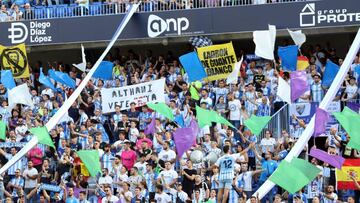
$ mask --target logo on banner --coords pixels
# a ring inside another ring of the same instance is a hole
[[[308,3],[310,4],[306,4],[304,8],[302,10],[300,14],[300,26],[304,27],[309,26],[315,26],[315,3]]]
[[[316,9],[316,7],[315,3],[309,3],[304,6],[299,15],[300,19],[300,27],[309,27],[319,25],[329,24],[331,25],[335,23],[360,22],[360,12],[349,12],[347,8],[340,8],[320,9]]]
[[[51,27],[51,23],[49,22],[45,22],[31,21],[29,24],[29,29],[24,23],[18,22],[11,23],[11,24],[10,28],[8,30],[9,34],[8,38],[10,39],[12,44],[17,44],[25,42],[29,37],[30,44],[31,43],[35,43],[40,44],[46,42],[52,42],[52,36],[51,36],[47,34],[47,30]]]
[[[28,30],[25,24],[24,24],[20,22],[13,22],[15,23],[11,23],[11,27],[8,30],[10,33],[8,37],[11,41],[12,44],[24,43],[28,36]]]
[[[152,38],[156,37],[160,35],[165,32],[176,32],[177,35],[181,35],[183,31],[186,31],[189,27],[189,21],[186,17],[174,18],[165,19],[165,20],[158,16],[151,14],[148,19],[148,24],[147,28],[148,36]]]

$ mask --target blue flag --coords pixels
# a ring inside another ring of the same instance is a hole
[[[284,47],[279,47],[278,50],[278,56],[280,57],[283,70],[288,71],[296,71],[297,65],[298,47],[297,45],[292,45]]]
[[[180,114],[179,114],[175,116],[174,121],[182,128],[186,127],[185,126],[184,120],[182,115]]]
[[[326,87],[329,87],[337,74],[339,70],[339,66],[334,63],[330,60],[328,60],[326,64],[324,74],[322,80],[322,85]]]
[[[71,88],[75,88],[76,87],[75,82],[74,80],[70,78],[71,77],[66,74],[67,73],[63,73],[59,71],[55,71],[52,69],[51,68],[48,72],[49,77],[56,81],[57,82],[65,85]]]
[[[4,86],[6,88],[10,90],[15,87],[16,87],[16,86],[11,70],[2,70],[1,73],[1,82]]]
[[[61,72],[59,71],[55,71],[55,74],[64,81],[63,85],[64,84],[71,88],[75,89],[76,87],[76,82],[66,73]]]
[[[51,89],[56,92],[57,91],[56,89],[48,77],[44,75],[43,70],[42,72],[42,68],[40,68],[40,71],[39,82],[45,86],[50,88]]]
[[[207,75],[203,66],[198,57],[197,53],[193,51],[187,54],[180,56],[179,59],[184,68],[187,73],[189,78],[189,82],[192,82],[200,80],[206,77],[207,77]]]
[[[108,61],[102,61],[98,67],[95,71],[92,77],[101,79],[106,80],[111,80],[112,78],[113,69],[114,65],[112,62]]]

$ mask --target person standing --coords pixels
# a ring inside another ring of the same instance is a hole
[[[233,177],[234,179],[234,172],[235,162],[234,158],[230,155],[230,146],[226,145],[225,145],[223,149],[224,155],[218,159],[215,165],[219,167],[220,170],[219,175],[219,184],[218,199],[217,197],[218,203],[226,203],[228,198],[230,188],[231,188]]]
[[[25,179],[24,191],[27,196],[37,185],[38,172],[36,168],[33,167],[33,163],[32,160],[29,160],[28,163],[28,168],[24,170],[23,175],[23,176]],[[30,199],[30,203],[34,201],[35,201],[36,196],[34,196]]]

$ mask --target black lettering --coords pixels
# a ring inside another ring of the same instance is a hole
[[[129,89],[130,91],[130,96],[134,95],[134,88]]]
[[[142,86],[140,87],[141,89],[141,93],[145,93],[146,91],[146,86]]]
[[[157,100],[156,95],[157,94],[152,94],[151,97],[152,102],[153,101]]]
[[[141,93],[140,92],[140,88],[138,87],[136,87],[135,92],[137,94]]]
[[[131,107],[129,105],[129,100],[126,100],[126,106],[125,104],[126,108],[127,108]]]
[[[108,103],[109,109],[113,109],[112,108],[114,105],[114,103]]]
[[[112,91],[112,98],[117,97],[116,92],[117,91]]]
[[[152,84],[149,84],[148,87],[148,92],[149,92],[153,91],[151,90]]]
[[[125,89],[123,90],[125,94],[125,97],[127,97],[127,91],[129,90]]]
[[[123,97],[122,92],[121,94],[121,90],[118,90],[118,97]]]

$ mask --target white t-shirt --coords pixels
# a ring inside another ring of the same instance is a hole
[[[98,185],[106,184],[110,184],[110,186],[113,182],[113,178],[112,180],[111,176],[108,175],[104,177],[100,177],[98,183],[100,184]]]
[[[231,154],[231,156],[236,160],[234,161],[238,161],[238,159],[241,163],[244,162],[245,162],[245,156],[239,153],[234,153],[236,154]]]
[[[37,184],[37,179],[34,180],[27,177],[27,175],[32,176],[37,175],[38,173],[37,169],[33,167],[33,168],[29,170],[28,168],[24,170],[23,175],[23,176],[25,179],[25,184],[24,188],[35,188]]]
[[[171,202],[171,197],[165,193],[164,192],[160,194],[156,193],[155,196],[156,203],[167,203]]]
[[[119,201],[119,198],[116,196],[112,195],[110,198],[104,197],[102,199],[102,203],[115,202]]]
[[[248,171],[243,173],[242,173],[238,176],[238,180],[242,180],[244,185],[244,186],[243,190],[246,191],[252,191],[252,171]]]
[[[138,135],[139,137],[139,130],[136,128],[130,128],[130,134],[129,132],[130,136],[130,141],[135,143],[137,140]]]
[[[172,170],[167,170],[169,171],[164,170],[162,171],[161,171],[158,177],[158,179],[163,180],[166,182],[164,183],[169,185],[173,180],[178,178],[178,175],[176,171]]]
[[[135,162],[134,168],[135,166],[138,170],[139,174],[143,174],[142,175],[146,173],[146,168],[147,162],[141,163],[142,162],[137,162],[136,164]]]
[[[265,153],[267,149],[271,152],[274,152],[274,147],[276,143],[276,142],[274,138],[268,138],[270,139],[263,138],[261,141],[260,145],[263,153]]]
[[[166,150],[161,150],[159,154],[159,159],[164,161],[168,161],[172,160],[176,158],[176,153],[172,150],[168,149],[170,150],[164,151]]]
[[[237,99],[232,100],[234,101],[229,101],[228,103],[228,107],[230,111],[230,120],[236,121],[240,121],[240,114],[241,104],[239,100]]]
[[[346,86],[345,92],[347,93],[347,98],[350,99],[357,93],[358,88],[356,84],[352,86],[350,85]]]

